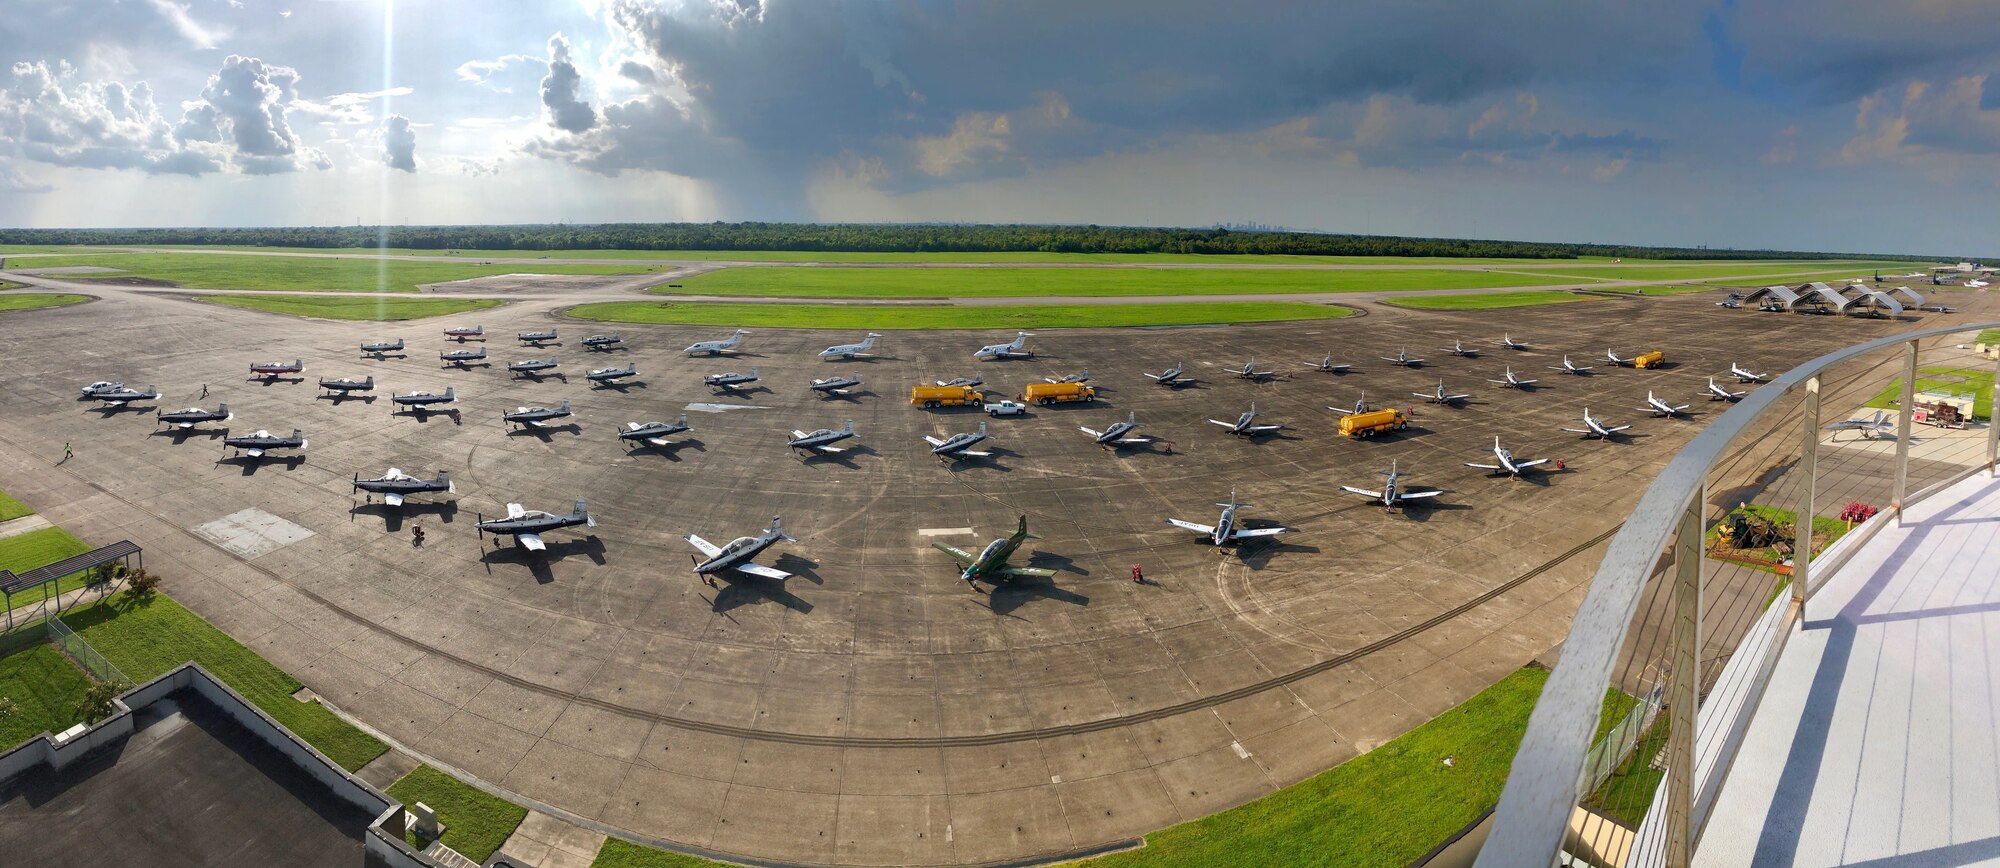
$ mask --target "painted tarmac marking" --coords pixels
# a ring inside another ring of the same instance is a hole
[[[960,528],[927,528],[918,530],[919,536],[967,535],[974,534],[974,528],[970,527]]]
[[[1251,753],[1238,742],[1232,742],[1231,747],[1239,757],[1241,759],[1250,759]]]

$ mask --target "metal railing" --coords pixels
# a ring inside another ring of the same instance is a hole
[[[1617,866],[1687,866],[1785,641],[1812,592],[1881,526],[1901,520],[1901,509],[1978,471],[1993,471],[2000,426],[1988,417],[1982,437],[1975,422],[1959,433],[1953,408],[1969,386],[1989,417],[2000,407],[2000,353],[1989,359],[1950,338],[2000,326],[1991,322],[1915,331],[1859,344],[1816,358],[1756,388],[1706,426],[1659,473],[1607,548],[1528,725],[1478,861],[1479,866],[1578,864]],[[1868,410],[1886,404],[1894,411],[1893,448],[1886,439],[1889,416]],[[1913,454],[1919,418],[1936,427]],[[1858,409],[1847,416],[1822,417],[1828,408]]]
[[[129,686],[135,683],[58,617],[50,616],[46,621],[49,641],[57,645],[66,655],[89,673],[93,679],[99,682]]]

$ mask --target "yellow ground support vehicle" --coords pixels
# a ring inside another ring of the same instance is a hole
[[[1087,402],[1094,401],[1096,390],[1087,384],[1071,382],[1069,383],[1032,383],[1027,386],[1021,398],[1022,402],[1032,402],[1046,405],[1060,402],[1083,401]]]
[[[1663,351],[1655,350],[1637,356],[1633,361],[1633,367],[1640,369],[1647,369],[1659,367],[1665,360]]]
[[[984,402],[984,393],[968,386],[927,386],[919,385],[912,388],[910,403],[928,408],[947,406],[977,405]]]
[[[1408,417],[1400,410],[1392,408],[1360,413],[1350,414],[1339,418],[1338,428],[1342,435],[1357,438],[1371,437],[1376,434],[1404,430],[1408,425]]]

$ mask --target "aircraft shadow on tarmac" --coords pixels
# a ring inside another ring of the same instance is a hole
[[[1026,565],[1034,567],[1048,569],[1080,576],[1089,576],[1088,570],[1076,564],[1072,558],[1062,555],[1038,550],[1030,553],[1026,560]]]
[[[866,445],[855,445],[836,453],[827,453],[815,451],[800,457],[801,464],[812,465],[823,463],[837,464],[848,469],[859,469],[859,465],[852,460],[856,456],[875,456],[879,454],[874,448]]]
[[[783,582],[733,573],[718,578],[718,585],[714,598],[710,600],[712,612],[725,615],[730,611],[743,606],[769,601],[802,614],[810,613],[814,608],[812,604],[790,593],[784,586]]]
[[[227,436],[228,428],[187,428],[169,427],[154,430],[147,435],[151,437],[171,437],[176,445],[191,437],[202,436],[212,440]]]
[[[337,406],[351,400],[372,405],[378,396],[372,394],[364,395],[354,395],[343,392],[333,392],[331,393],[322,393],[315,396],[315,400],[330,400]]]
[[[377,501],[366,501],[353,505],[350,509],[350,517],[359,514],[381,515],[384,520],[386,531],[392,533],[401,532],[405,518],[418,520],[433,517],[441,524],[451,524],[459,511],[456,500],[428,502],[407,501],[401,506],[393,506]]]
[[[1407,501],[1400,503],[1392,517],[1422,523],[1430,521],[1436,513],[1471,510],[1472,506],[1468,504],[1448,502],[1439,502],[1429,499]]]
[[[555,541],[545,541],[546,549],[542,551],[532,551],[518,544],[510,545],[496,536],[494,547],[486,548],[480,559],[490,573],[494,564],[521,564],[528,568],[538,584],[547,584],[554,581],[551,564],[576,556],[585,557],[599,567],[607,562],[604,543],[594,534],[583,538]]]
[[[1273,557],[1284,554],[1301,553],[1312,554],[1322,550],[1318,547],[1276,538],[1247,544],[1239,543],[1236,548],[1236,556],[1245,567],[1254,571],[1265,569]],[[1271,525],[1276,523],[1265,523]]]
[[[1001,463],[997,460],[1004,457],[1019,457],[1019,453],[999,447],[985,447],[985,444],[979,444],[992,454],[984,457],[974,456],[945,461],[950,472],[957,473],[973,469],[985,469],[1003,473],[1012,473],[1013,469]]]
[[[552,434],[558,431],[567,431],[573,436],[581,436],[581,426],[577,421],[561,425],[525,426],[510,428],[507,433],[508,438],[524,434],[535,437],[545,442],[549,441]]]
[[[556,379],[567,384],[567,374],[560,372],[550,373],[536,372],[519,372],[515,374],[515,379],[524,379],[538,383],[548,379]]]
[[[713,398],[746,397],[755,392],[776,393],[773,389],[765,385],[760,384],[749,386],[739,386],[727,389],[711,387]]]
[[[705,444],[700,439],[688,439],[684,440],[672,440],[661,446],[646,444],[626,449],[627,457],[642,457],[648,455],[655,455],[666,460],[676,462],[684,460],[677,453],[682,447],[691,448],[699,452],[705,452]]]
[[[461,410],[430,410],[419,408],[403,408],[389,411],[391,416],[407,416],[412,418],[420,424],[428,423],[435,416],[441,416],[449,418],[456,425],[463,425]]]
[[[129,404],[108,404],[102,406],[87,408],[91,411],[97,412],[101,418],[108,418],[128,412],[143,412],[155,409],[154,407],[140,407]]]
[[[997,615],[1010,615],[1023,606],[1037,599],[1048,599],[1080,606],[1089,606],[1090,597],[1059,587],[1051,579],[1031,578],[1022,578],[1003,583],[995,587],[985,596],[988,607]]]
[[[861,389],[859,390],[849,390],[837,393],[821,393],[822,399],[831,400],[843,400],[856,403],[861,397],[879,397],[877,393],[869,389]]]
[[[622,394],[633,388],[644,389],[649,388],[644,380],[625,380],[623,381],[610,381],[593,383],[592,390],[608,390],[617,392]]]
[[[301,375],[296,377],[273,377],[253,376],[245,379],[246,381],[255,382],[267,387],[279,383],[284,383],[296,385],[306,381],[305,376]]]
[[[268,455],[260,457],[245,455],[225,455],[217,460],[217,465],[234,463],[241,465],[241,475],[245,477],[254,476],[262,467],[272,464],[285,465],[285,471],[294,471],[304,464],[306,456],[301,454],[278,457]]]

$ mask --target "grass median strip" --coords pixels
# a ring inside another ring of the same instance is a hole
[[[1485,310],[1599,300],[1593,296],[1560,290],[1531,290],[1531,291],[1398,297],[1387,300],[1387,304],[1403,307],[1436,310]]]
[[[408,807],[420,801],[435,810],[444,830],[441,839],[445,845],[477,863],[484,863],[493,852],[499,849],[527,815],[527,809],[491,795],[430,766],[423,764],[387,788],[386,793]],[[410,844],[420,846],[412,836]]]
[[[65,280],[145,278],[188,288],[371,292],[415,292],[419,285],[517,273],[578,274],[627,274],[658,270],[661,266],[616,263],[572,265],[508,264],[484,265],[459,261],[416,262],[392,260],[205,254],[136,254],[48,257],[33,259],[33,268],[88,266],[119,269],[115,272],[60,275]]]
[[[0,296],[0,311],[27,310],[76,304],[88,301],[89,297],[77,294],[59,293],[21,293]],[[0,281],[0,290],[19,285]]]
[[[190,660],[197,662],[301,738],[350,771],[359,769],[388,749],[385,744],[344,721],[322,705],[293,699],[301,683],[160,592],[140,600],[123,593],[67,612],[62,619],[136,683],[147,681]]]
[[[699,868],[724,864],[700,858],[651,848],[609,837],[602,846],[591,864],[592,868]]]
[[[383,321],[400,321],[481,310],[501,305],[502,301],[491,299],[344,297],[288,295],[218,295],[200,297],[203,301],[243,308],[303,317],[340,320]]]
[[[759,266],[722,269],[676,281],[681,288],[653,287],[653,291],[703,295],[790,297],[910,298],[1243,295],[1278,293],[1320,293],[1527,286],[1555,282],[1545,277],[1470,270],[1415,269],[1387,270],[1056,268],[828,268]]]
[[[58,526],[40,529],[0,539],[0,568],[19,574],[90,550],[90,546]]]
[[[628,323],[781,328],[916,330],[937,329],[1120,327],[1244,323],[1339,318],[1354,312],[1338,306],[1290,302],[1252,302],[1002,306],[787,304],[687,302],[610,302],[571,307],[566,314],[581,319]]]
[[[33,514],[33,510],[4,492],[0,492],[0,521],[5,521]]]

